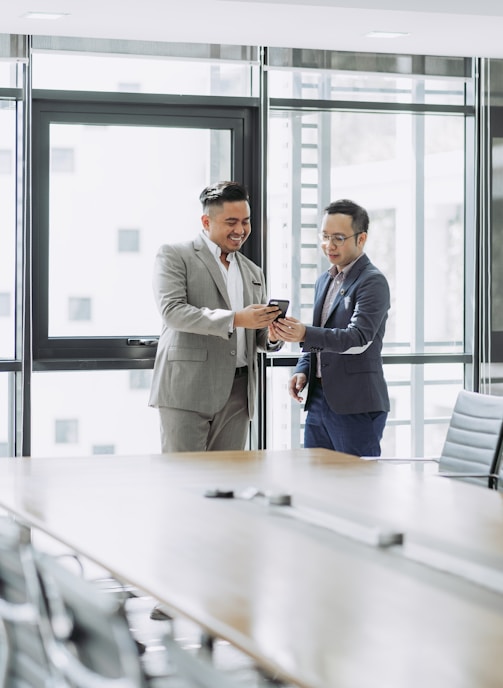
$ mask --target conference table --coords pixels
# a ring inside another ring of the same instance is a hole
[[[300,688],[446,688],[501,688],[503,676],[498,660],[503,643],[503,496],[499,492],[437,476],[437,464],[393,465],[319,449],[276,451],[219,452],[154,455],[0,459],[0,506],[27,524],[47,534],[167,605],[173,612],[197,623],[205,632],[230,642],[270,673]]]

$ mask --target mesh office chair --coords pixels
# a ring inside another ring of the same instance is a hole
[[[47,652],[52,663],[71,685],[80,688],[146,688],[147,682],[136,645],[130,631],[122,603],[117,597],[99,592],[93,584],[72,572],[53,556],[38,553],[36,562],[46,603],[46,610],[50,625],[51,633],[46,639]]]
[[[73,688],[237,688],[237,684],[220,671],[181,648],[169,633],[164,640],[164,648],[168,650],[170,660],[165,675],[148,675],[130,629],[123,599],[97,589],[94,583],[71,571],[54,557],[47,554],[39,554],[36,559],[52,632],[46,643],[50,659]]]
[[[30,531],[7,517],[1,516],[0,522],[0,685],[10,688],[57,688],[67,686],[48,658],[43,640],[44,629],[40,603],[38,581],[30,539]]]
[[[503,431],[503,397],[461,390],[458,395],[451,417],[446,437],[440,457],[423,460],[439,462],[439,476],[455,478],[495,489],[501,461]],[[376,457],[380,461],[408,461],[397,457]]]
[[[186,647],[186,638],[175,639],[173,631],[163,635],[162,646],[167,655],[155,672],[151,672],[141,656],[130,627],[130,619],[126,612],[127,596],[106,593],[69,566],[65,558],[37,551],[31,543],[31,531],[7,517],[0,517],[0,686],[7,688],[232,688],[263,685],[258,674],[245,669],[243,676],[234,659],[230,665],[217,668],[207,659],[194,655],[192,646]],[[235,680],[233,676],[235,669],[240,676]]]

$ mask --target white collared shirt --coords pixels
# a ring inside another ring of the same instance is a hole
[[[220,258],[222,252],[219,246],[209,239],[207,233],[203,230],[202,235],[205,242],[215,259],[226,284],[227,292],[232,310],[234,313],[244,308],[243,290],[243,282],[241,273],[234,253],[230,252],[227,256],[227,261],[230,263],[228,269],[224,266]],[[236,328],[237,340],[237,346],[236,367],[247,366],[246,346],[245,329],[241,327]]]

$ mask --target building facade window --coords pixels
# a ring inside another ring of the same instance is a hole
[[[73,148],[61,148],[53,147],[51,150],[51,172],[60,173],[73,173],[75,170],[75,152]]]
[[[10,317],[11,313],[11,293],[1,292],[0,295],[0,317]]]
[[[0,174],[11,174],[13,167],[13,152],[10,150],[0,149]]]
[[[70,321],[90,321],[92,314],[92,302],[90,298],[86,297],[70,297],[68,301],[68,317]]]
[[[118,249],[119,253],[138,253],[140,250],[140,230],[136,229],[118,229]]]
[[[79,424],[78,419],[57,419],[55,422],[55,442],[58,444],[78,444]]]

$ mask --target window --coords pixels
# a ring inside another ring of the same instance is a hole
[[[69,148],[61,148],[53,147],[51,150],[51,172],[62,173],[73,173],[75,168],[74,155],[75,153],[73,149]]]
[[[131,390],[149,390],[151,385],[152,371],[150,370],[145,370],[140,369],[136,370],[130,370],[129,375],[130,382],[129,386]]]
[[[0,372],[0,456],[8,456],[13,454],[13,448],[11,445],[11,435],[13,414],[11,389],[13,381],[13,374],[6,372]]]
[[[69,419],[65,420],[55,420],[55,442],[59,444],[74,444],[78,442],[78,437],[79,423],[77,419]]]
[[[11,174],[13,167],[13,152],[10,150],[0,149],[0,174]]]
[[[20,253],[18,239],[19,218],[22,206],[21,195],[21,186],[18,182],[18,176],[16,168],[16,158],[14,152],[18,146],[17,121],[18,116],[16,102],[0,99],[0,359],[13,359],[15,355],[15,336],[16,328],[15,305],[16,289],[22,282],[16,278],[16,269]]]
[[[149,387],[133,387],[130,379],[138,373],[146,373],[137,377],[147,380],[152,370],[86,370],[72,371],[65,370],[53,372],[35,372],[32,379],[32,391],[31,456],[85,456],[96,452],[96,448],[113,448],[113,453],[124,455],[135,453],[156,453],[160,451],[159,417],[157,410],[148,406]],[[0,441],[7,441],[7,418],[3,412],[2,376],[0,376]],[[5,375],[5,402],[7,402],[7,375]]]
[[[355,195],[372,212],[368,251],[392,282],[394,302],[387,330],[385,370],[393,402],[384,446],[417,452],[438,445],[453,390],[462,386],[471,354],[473,315],[470,310],[476,258],[464,252],[475,232],[472,221],[479,209],[469,194],[474,185],[465,170],[476,170],[470,153],[476,138],[473,103],[475,60],[324,52],[269,48],[262,53],[268,65],[259,65],[257,49],[238,46],[157,45],[92,41],[85,55],[86,41],[68,38],[33,36],[33,169],[33,246],[27,247],[34,261],[33,296],[32,454],[87,454],[112,447],[116,453],[158,451],[158,417],[148,406],[151,368],[161,324],[151,293],[152,264],[159,245],[199,232],[197,196],[208,180],[232,176],[250,186],[255,229],[244,251],[260,264],[269,256],[268,287],[271,296],[291,298],[290,312],[308,322],[312,314],[313,283],[325,267],[316,238],[323,204],[339,193]],[[0,177],[0,293],[11,295],[10,316],[0,317],[0,357],[12,356],[21,294],[16,291],[22,280],[14,267],[22,267],[21,241],[17,231],[22,215],[22,176],[17,169],[20,118],[14,103],[0,99],[0,151],[10,151],[10,171]],[[285,385],[299,349],[287,346],[280,354],[268,358],[267,408],[275,411],[274,429],[268,421],[269,446],[297,446],[302,442],[303,412],[289,399]],[[78,441],[70,445],[55,440],[55,422],[66,419],[78,420]],[[258,178],[267,182],[268,221],[263,226]],[[269,100],[263,112],[257,97],[263,78]],[[1,441],[12,443],[9,413]],[[7,373],[9,393],[18,388],[16,374]],[[445,298],[437,311],[436,279]],[[266,114],[270,115],[265,138],[260,130]],[[495,150],[495,166],[500,169],[499,151]],[[144,337],[151,345],[135,345]],[[429,248],[439,245],[437,256]]]
[[[139,252],[140,248],[140,231],[136,229],[118,229],[118,251],[125,253],[135,253]]]
[[[392,455],[440,454],[445,432],[445,419],[464,380],[462,363],[448,357],[466,354],[465,265],[466,151],[467,121],[474,113],[465,106],[465,77],[462,60],[458,78],[433,80],[415,75],[413,79],[384,74],[354,74],[324,70],[270,70],[270,91],[275,99],[270,110],[268,145],[268,287],[276,298],[291,298],[291,314],[306,323],[312,323],[315,279],[330,265],[321,252],[317,235],[325,206],[339,198],[350,198],[366,208],[371,219],[365,253],[388,277],[392,298],[383,350],[386,363],[402,356],[404,365],[384,365],[392,407],[382,444],[383,452]],[[300,350],[296,344],[269,356],[268,409],[273,409],[274,423],[269,435],[269,447],[298,446],[302,443],[305,417],[301,406],[289,402],[287,384]],[[425,366],[424,355],[438,355],[438,366]],[[286,434],[277,430],[286,424]],[[378,111],[371,105],[380,102]]]
[[[11,314],[11,295],[8,293],[0,293],[0,317],[9,317]]]
[[[92,454],[95,455],[103,455],[108,454],[108,455],[116,453],[115,452],[115,448],[113,444],[105,444],[101,445],[93,445],[92,450]]]
[[[35,89],[65,89],[71,91],[110,91],[187,95],[248,97],[258,95],[259,79],[258,49],[254,46],[224,45],[211,45],[180,43],[155,44],[138,41],[121,42],[120,55],[110,53],[114,41],[94,39],[92,43],[92,54],[72,51],[72,40],[58,37],[33,36],[34,70],[33,84]]]
[[[141,92],[141,82],[119,82],[117,90],[121,92],[127,92],[131,93],[136,92]]]
[[[82,298],[74,298],[69,298],[69,306],[68,310],[69,314],[69,321],[91,321],[91,299],[86,297]]]
[[[163,243],[193,237],[201,230],[199,192],[213,179],[239,178],[249,185],[252,196],[254,180],[248,184],[254,158],[251,114],[244,108],[172,108],[165,106],[112,104],[108,102],[72,103],[39,100],[33,105],[37,131],[34,137],[34,162],[39,182],[35,187],[34,202],[39,210],[35,215],[34,240],[35,277],[34,308],[35,359],[73,359],[79,363],[86,358],[137,360],[155,357],[155,347],[132,345],[133,338],[156,339],[162,323],[152,293],[152,272],[156,253]],[[63,168],[70,169],[78,156],[79,163],[70,182],[66,174],[58,174]]]

